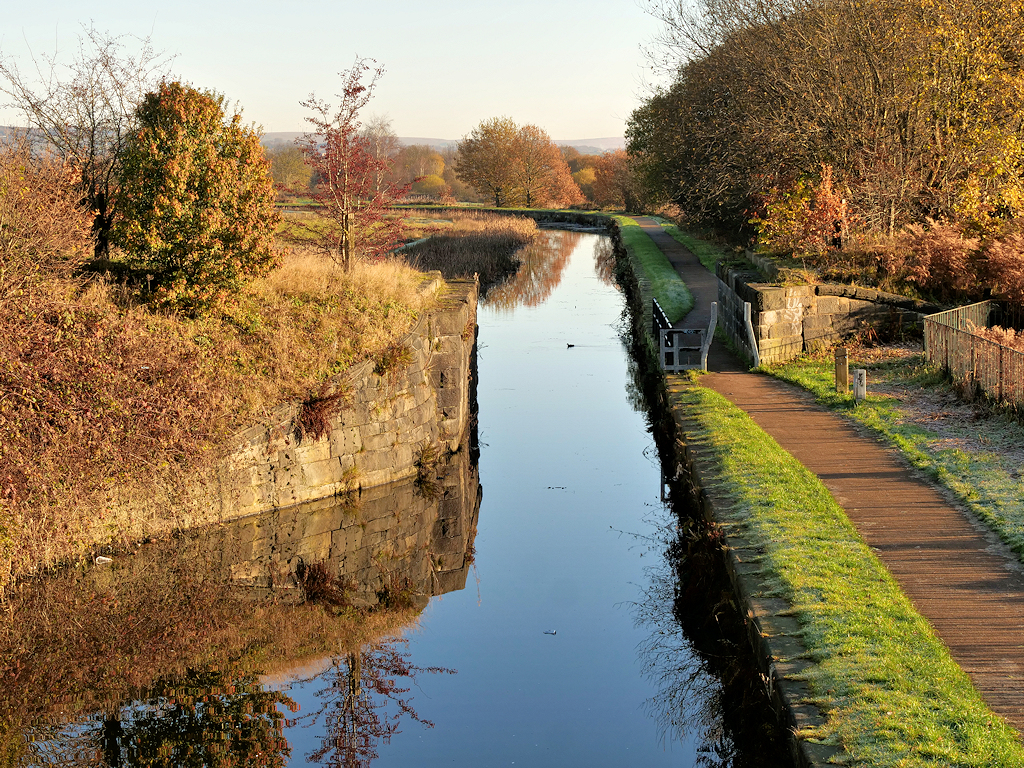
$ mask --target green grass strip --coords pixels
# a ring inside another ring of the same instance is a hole
[[[652,292],[666,314],[670,322],[674,323],[685,317],[693,307],[694,301],[691,293],[667,258],[634,219],[624,216],[616,215],[612,217],[619,223],[623,244],[650,283]]]
[[[714,391],[694,385],[673,393],[673,403],[689,424],[687,440],[710,456],[711,472],[705,472],[705,483],[714,484],[716,496],[733,502],[722,524],[742,530],[742,535],[763,554],[760,565],[774,595],[788,600],[803,628],[803,640],[814,663],[806,676],[818,703],[827,714],[825,730],[803,736],[841,746],[855,763],[876,766],[1024,766],[1024,748],[1013,730],[986,707],[970,681],[869,548],[821,482],[781,448],[744,413]]]
[[[889,396],[869,395],[866,401],[855,405],[852,395],[835,393],[834,362],[831,358],[810,356],[766,367],[767,372],[812,392],[820,403],[864,425],[900,451],[913,464],[950,491],[1024,560],[1024,478],[1019,473],[1020,467],[996,453],[988,451],[965,451],[954,445],[966,442],[1019,446],[1024,444],[1024,426],[1005,415],[993,415],[980,422],[944,425],[942,434],[910,422],[900,400]],[[953,396],[939,371],[925,363],[922,355],[907,361],[883,361],[871,364],[851,363],[851,368],[860,367],[868,370],[869,392],[872,383],[884,382],[934,391],[938,395]]]
[[[714,274],[716,263],[721,260],[730,260],[730,255],[719,246],[701,239],[682,230],[677,226],[666,220],[659,217],[653,217],[670,236],[690,250],[699,260],[705,268]]]

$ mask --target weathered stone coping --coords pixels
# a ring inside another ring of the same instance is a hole
[[[701,513],[706,520],[719,526],[724,533],[726,566],[760,670],[766,681],[776,714],[788,725],[790,748],[795,764],[804,768],[825,768],[844,753],[835,747],[809,741],[798,734],[816,731],[826,723],[820,708],[813,704],[809,686],[801,678],[812,664],[807,658],[807,650],[800,637],[800,624],[790,613],[792,607],[783,599],[763,596],[770,593],[758,562],[761,556],[746,538],[740,526],[726,522],[721,511],[729,506],[729,501],[715,497],[713,462],[709,452],[693,439],[696,427],[680,410],[673,407],[673,394],[690,385],[682,376],[669,374],[666,379],[668,405],[676,428],[676,457],[688,476]]]

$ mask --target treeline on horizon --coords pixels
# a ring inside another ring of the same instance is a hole
[[[606,207],[626,207],[631,185],[626,181],[629,174],[627,153],[621,149],[603,152],[582,152],[573,146],[557,146],[542,129],[531,125],[517,126],[506,117],[483,121],[473,130],[494,133],[497,129],[510,127],[521,137],[525,134],[527,145],[551,172],[552,182],[543,186],[550,191],[538,201],[555,206]],[[390,120],[379,116],[370,118],[359,131],[374,156],[390,161],[390,169],[380,182],[408,188],[409,199],[439,203],[494,203],[494,198],[488,189],[475,186],[466,179],[471,175],[465,163],[460,175],[460,148],[466,140],[443,148],[422,144],[404,144],[394,131]],[[273,177],[283,201],[293,201],[304,198],[320,181],[305,160],[301,149],[292,142],[279,140],[264,147]],[[503,207],[526,205],[530,193],[525,191],[520,195],[513,194],[498,204]],[[506,157],[522,159],[524,151],[520,140],[518,148],[509,143],[502,151]],[[510,178],[516,175],[515,168],[507,170]],[[528,182],[519,188],[532,186]]]
[[[1020,5],[992,0],[699,0],[695,7],[674,1],[652,9],[665,23],[660,50],[674,66],[671,83],[648,98],[629,118],[626,146],[643,199],[677,205],[686,220],[727,234],[733,241],[752,242],[762,251],[796,256],[834,276],[866,278],[890,286],[910,284],[924,295],[951,302],[993,295],[1024,304],[1024,177],[1024,75],[1020,42],[1024,26]]]

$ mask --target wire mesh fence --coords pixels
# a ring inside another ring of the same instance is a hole
[[[995,302],[986,301],[927,316],[924,321],[925,352],[928,360],[943,367],[959,383],[978,388],[992,399],[1010,404],[1017,408],[1024,408],[1024,353],[981,336],[976,330],[999,325],[1012,327],[1017,319]]]

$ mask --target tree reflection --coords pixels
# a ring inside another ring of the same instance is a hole
[[[566,231],[550,232],[544,231],[530,244],[519,250],[515,256],[521,261],[517,272],[507,281],[489,290],[484,301],[487,306],[511,311],[519,306],[535,307],[543,303],[558,285],[572,253],[580,242],[582,234],[578,232]]]
[[[761,677],[748,646],[741,617],[723,567],[720,537],[702,522],[681,515],[670,539],[663,543],[664,557],[659,566],[649,571],[650,583],[637,610],[637,622],[653,630],[639,653],[646,675],[658,685],[658,691],[646,704],[664,739],[671,740],[695,739],[697,746],[697,765],[707,768],[737,768],[791,765]]]
[[[600,237],[594,248],[595,272],[601,282],[607,286],[619,288],[616,276],[617,262],[614,243],[610,237]]]
[[[407,717],[431,729],[433,723],[419,716],[407,695],[419,672],[455,674],[454,670],[441,667],[419,667],[409,662],[409,653],[403,648],[408,642],[400,638],[391,638],[380,643],[336,657],[332,666],[321,678],[329,680],[329,685],[318,694],[324,701],[319,710],[303,718],[303,725],[309,727],[322,720],[325,733],[320,748],[306,757],[312,762],[347,768],[367,767],[378,755],[378,743],[388,743],[393,735],[398,734],[402,718]]]
[[[254,675],[235,677],[216,670],[192,670],[183,678],[162,683],[160,692],[145,701],[107,715],[88,735],[102,753],[105,764],[112,767],[147,766],[217,767],[252,766],[275,768],[286,764],[290,749],[283,733],[285,718],[278,706],[283,704],[293,711],[297,708],[293,701],[280,691],[265,690]]]

